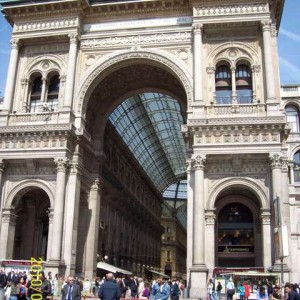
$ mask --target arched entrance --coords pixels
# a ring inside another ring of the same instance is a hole
[[[15,206],[15,213],[16,217],[13,259],[29,260],[32,257],[42,257],[45,261],[47,258],[47,246],[49,231],[49,215],[50,201],[46,192],[39,188],[35,187],[27,187],[25,191],[21,191],[14,202]]]
[[[93,267],[87,257],[102,257],[103,252],[107,257],[106,261],[119,267],[127,268],[138,274],[145,268],[160,268],[160,248],[162,229],[160,224],[162,193],[165,188],[179,179],[184,179],[185,172],[179,172],[175,159],[171,161],[161,156],[166,156],[164,141],[157,134],[157,129],[164,125],[165,120],[157,119],[156,108],[166,112],[167,117],[172,123],[172,112],[186,115],[187,103],[186,87],[190,80],[183,82],[178,74],[178,65],[174,71],[170,66],[175,63],[170,61],[168,66],[147,54],[139,54],[137,58],[135,53],[126,55],[122,60],[118,59],[114,64],[110,65],[100,74],[97,69],[90,75],[95,78],[90,84],[85,99],[81,104],[86,117],[85,128],[91,136],[91,146],[101,161],[100,165],[91,165],[91,171],[102,178],[101,184],[100,225],[98,231],[96,252],[92,253],[93,249],[88,249],[89,254],[77,249],[77,253],[83,253],[83,264],[89,273]],[[150,163],[145,153],[155,158],[155,167],[143,168]],[[78,245],[82,245],[84,241],[84,230],[80,226]],[[170,125],[162,135],[175,130]],[[122,130],[114,128],[115,123],[121,124]],[[124,123],[118,120],[123,119],[123,115],[129,116]],[[157,175],[152,176],[147,173],[150,169]],[[159,97],[161,106],[157,105],[158,101],[152,98]],[[128,131],[133,131],[133,136],[129,137]],[[180,103],[176,112],[175,103]],[[138,150],[135,154],[131,146]],[[138,160],[142,156],[144,164]],[[169,146],[169,153],[174,150]],[[171,102],[174,107],[169,106]],[[117,113],[112,112],[119,109]],[[182,136],[179,125],[179,132]],[[164,174],[168,175],[160,178]]]
[[[262,267],[262,243],[261,222],[259,217],[260,213],[260,209],[259,204],[255,197],[250,191],[242,190],[238,191],[233,188],[229,191],[223,193],[223,195],[218,198],[216,205],[217,208],[216,213],[215,234],[216,238],[216,267],[243,268],[247,268]]]

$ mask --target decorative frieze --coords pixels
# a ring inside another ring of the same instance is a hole
[[[255,4],[254,2],[254,4],[232,5],[207,6],[197,7],[194,8],[194,15],[203,17],[210,16],[208,17],[221,16],[239,15],[252,14],[264,14],[269,12],[268,4],[262,3]]]
[[[74,17],[76,18],[66,18],[53,20],[49,20],[34,22],[20,23],[16,23],[14,26],[14,32],[24,32],[33,31],[50,30],[54,29],[67,28],[74,27],[78,26],[79,22],[78,23],[78,18]]]
[[[168,45],[174,43],[191,43],[191,32],[178,32],[176,33],[164,33],[148,35],[136,35],[120,37],[112,37],[93,39],[81,40],[81,49],[87,49],[111,47],[126,47],[129,45],[146,45],[144,46],[158,44],[162,45],[164,43]]]

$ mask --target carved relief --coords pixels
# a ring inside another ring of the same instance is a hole
[[[178,32],[176,33],[164,33],[149,35],[138,35],[119,37],[113,37],[93,39],[81,40],[81,49],[90,49],[108,47],[120,46],[139,45],[152,45],[157,44],[161,45],[164,43],[168,45],[171,43],[191,43],[191,32]]]
[[[65,28],[78,26],[78,18],[63,18],[65,19],[53,20],[48,20],[36,22],[18,23],[15,24],[14,29],[15,32],[21,32],[26,31],[24,32],[33,31],[37,31],[53,29]]]
[[[199,7],[194,8],[194,15],[203,17],[206,16],[222,16],[246,14],[264,14],[269,12],[268,5],[263,3],[259,4],[254,4],[232,5],[227,5]]]

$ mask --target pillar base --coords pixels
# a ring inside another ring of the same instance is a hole
[[[189,298],[200,299],[198,298],[205,300],[207,297],[207,288],[206,288],[208,277],[207,279],[208,270],[205,264],[201,265],[195,265],[190,268],[189,273],[189,282],[188,286],[189,292]]]
[[[53,276],[55,274],[59,274],[63,276],[69,275],[70,274],[65,274],[66,272],[66,266],[64,262],[59,260],[49,260],[45,265],[45,274],[47,277],[48,272],[52,272]]]

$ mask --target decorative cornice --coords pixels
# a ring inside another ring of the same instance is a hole
[[[191,32],[178,32],[176,33],[163,33],[157,34],[139,35],[135,35],[119,37],[109,37],[93,39],[81,40],[81,49],[85,49],[109,47],[119,46],[138,45],[144,45],[166,43],[175,43],[182,42],[191,43]]]
[[[258,4],[253,4],[231,5],[208,6],[206,6],[196,7],[194,13],[195,16],[199,16],[203,17],[210,16],[226,16],[235,15],[256,14],[254,15],[260,14],[264,14],[269,12],[268,4],[262,3]]]
[[[23,32],[36,31],[57,29],[64,28],[76,27],[80,24],[77,17],[73,17],[71,18],[67,18],[52,20],[47,20],[35,22],[17,23],[15,24],[14,28],[14,32]]]

